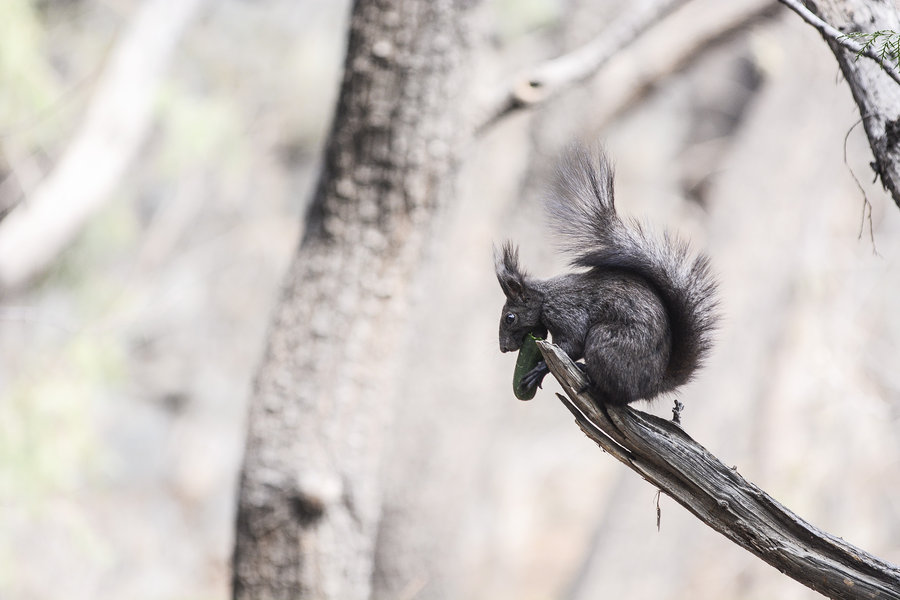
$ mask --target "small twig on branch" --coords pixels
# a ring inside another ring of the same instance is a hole
[[[880,56],[869,47],[861,45],[816,15],[797,0],[778,0],[795,12],[805,21],[820,32],[824,36],[859,56],[865,56],[876,62],[896,83],[900,84],[900,74]]]
[[[538,344],[551,371],[569,396],[559,396],[585,434],[601,447],[679,503],[713,529],[802,584],[833,599],[854,600],[861,598],[900,600],[900,568],[816,528],[787,509],[762,490],[725,465],[672,422],[626,407],[605,406],[598,403],[587,393],[579,393],[586,385],[583,373],[567,355],[555,345],[540,340]]]
[[[682,402],[676,398],[674,401],[674,406],[672,411],[673,415],[672,418],[672,422],[680,426],[681,424],[681,416],[684,406]]]
[[[874,227],[872,219],[872,205],[864,188],[849,164],[847,156],[847,146],[849,137],[855,127],[863,122],[863,118],[860,118],[850,127],[845,135],[843,143],[843,157],[844,163],[861,194],[863,200],[861,221],[858,235],[858,239],[861,239],[866,222],[868,222],[868,230],[873,254],[878,256],[874,233]]]
[[[655,497],[656,511],[656,522],[657,532],[661,531],[661,511],[660,502],[662,490],[658,489]]]
[[[574,51],[536,65],[503,87],[494,97],[483,111],[475,126],[476,133],[482,132],[509,114],[541,103],[591,76],[617,52],[635,40],[646,30],[688,0],[648,0],[628,12],[618,21],[605,30],[595,39]]]

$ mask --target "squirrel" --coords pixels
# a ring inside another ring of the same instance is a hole
[[[693,255],[685,242],[668,234],[658,237],[650,236],[638,221],[620,219],[614,204],[613,169],[604,151],[574,144],[558,166],[555,186],[545,205],[555,231],[562,236],[561,247],[574,256],[570,264],[587,269],[542,280],[535,279],[519,266],[518,248],[508,241],[495,250],[496,275],[506,298],[500,318],[499,343],[502,352],[519,350],[527,333],[546,338],[548,331],[558,346],[579,364],[589,381],[588,387],[600,402],[621,405],[652,398],[675,389],[689,381],[708,354],[717,320],[717,284],[710,272],[709,259],[704,253]],[[526,387],[539,386],[549,369],[542,360],[521,380]]]

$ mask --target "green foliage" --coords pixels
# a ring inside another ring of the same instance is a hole
[[[98,437],[98,415],[104,414],[99,405],[110,400],[110,387],[123,380],[125,372],[124,351],[114,340],[84,332],[74,336],[64,348],[54,353],[32,352],[13,378],[5,383],[0,401],[0,507],[0,593],[0,597],[34,597],[22,592],[32,574],[22,567],[20,543],[24,536],[36,536],[48,549],[63,542],[74,560],[89,570],[108,567],[114,559],[105,538],[87,518],[87,513],[73,500],[75,491],[89,486],[108,470],[111,458],[106,455]]]
[[[6,389],[0,408],[0,504],[13,498],[30,500],[26,504],[39,511],[42,500],[78,487],[85,474],[102,470],[103,462],[95,431],[94,414],[99,401],[113,384],[123,379],[125,370],[123,353],[119,346],[92,335],[77,335],[65,349],[52,360],[35,359]]]
[[[900,32],[889,30],[880,30],[873,32],[853,32],[840,36],[840,39],[850,39],[860,44],[861,48],[856,54],[857,59],[870,50],[882,60],[882,62],[892,64],[900,71]]]
[[[516,39],[531,31],[551,24],[557,20],[562,9],[559,2],[552,0],[494,0],[493,4],[500,17],[498,20],[500,37],[506,41]]]
[[[35,117],[35,107],[46,106],[53,100],[58,92],[58,87],[45,56],[45,29],[37,18],[30,3],[24,0],[3,0],[0,21],[0,39],[2,43],[0,54],[0,105],[0,136],[22,128],[23,124]]]
[[[201,169],[215,165],[217,171],[229,172],[246,164],[247,156],[243,150],[245,141],[240,128],[241,116],[238,109],[227,97],[192,93],[183,86],[171,84],[163,88],[158,105],[158,114],[163,142],[159,156],[159,166],[164,176],[181,176],[187,169]]]
[[[73,244],[63,252],[47,273],[44,283],[51,288],[60,285],[69,286],[86,307],[93,307],[98,302],[106,301],[112,290],[121,288],[122,280],[109,278],[105,270],[133,252],[140,235],[140,227],[134,207],[120,198],[111,203],[96,215]],[[119,193],[127,196],[128,190]]]

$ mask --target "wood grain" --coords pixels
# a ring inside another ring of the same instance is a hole
[[[603,449],[675,500],[707,525],[793,579],[830,598],[847,600],[864,598],[881,599],[900,599],[900,568],[891,564],[815,527],[785,507],[760,488],[743,478],[734,467],[728,467],[674,423],[630,408],[599,405],[585,389],[586,381],[580,369],[555,345],[543,341],[538,344],[551,371],[567,393],[558,397],[572,413],[583,432]]]

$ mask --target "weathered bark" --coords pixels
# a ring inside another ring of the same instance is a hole
[[[380,459],[391,418],[394,374],[410,280],[419,259],[434,213],[445,197],[456,165],[460,74],[466,52],[462,3],[455,0],[357,0],[352,13],[345,74],[319,185],[308,214],[306,228],[270,330],[267,353],[258,374],[250,414],[246,454],[241,479],[234,567],[234,598],[367,598],[370,594],[374,549],[382,493],[379,482]]]
[[[559,396],[563,403],[573,414],[581,430],[603,449],[668,495],[713,529],[799,582],[831,598],[845,600],[864,598],[900,600],[900,567],[895,566],[813,526],[786,508],[762,490],[742,477],[735,468],[729,468],[672,422],[625,407],[602,407],[586,393],[578,393],[586,384],[583,373],[558,347],[546,342],[538,342],[553,375],[560,381],[568,396]]]
[[[823,33],[825,39],[835,56],[857,104],[874,158],[872,167],[899,207],[900,205],[900,87],[879,64],[865,57],[856,58],[856,53],[848,49],[841,41]],[[843,33],[885,30],[900,31],[900,15],[894,2],[853,0],[807,0],[806,5],[827,23]]]

